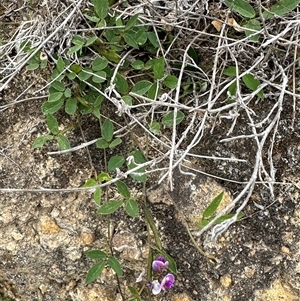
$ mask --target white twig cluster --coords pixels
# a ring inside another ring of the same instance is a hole
[[[44,11],[54,10],[47,15],[45,12],[44,16],[47,17],[44,21],[38,13],[36,18],[28,21],[23,21],[17,29],[15,33],[8,42],[0,46],[0,60],[4,66],[0,68],[0,74],[1,78],[0,85],[0,92],[4,90],[13,79],[28,62],[33,57],[49,43],[53,45],[62,45],[68,34],[68,23],[74,23],[75,18],[74,16],[84,0],[74,0],[71,4],[54,16],[53,13],[56,11],[57,7],[62,8],[62,3],[58,6],[60,1],[53,1],[50,7],[46,7]],[[28,53],[24,52],[24,47],[21,47],[22,43],[30,43],[34,50]],[[16,54],[11,58],[11,52],[16,50]],[[61,32],[65,32],[65,36],[63,37]]]
[[[123,63],[130,52],[116,65],[109,87],[104,91],[95,89],[115,106],[117,115],[125,115],[129,125],[119,127],[115,132],[115,136],[125,135],[129,130],[133,132],[135,127],[139,127],[149,139],[150,143],[157,151],[157,156],[129,171],[119,174],[111,181],[97,185],[101,188],[135,172],[142,167],[146,168],[146,173],[160,173],[157,183],[167,180],[171,190],[174,186],[173,177],[174,170],[191,175],[201,173],[227,181],[239,182],[244,186],[231,203],[200,231],[195,235],[201,235],[213,226],[216,220],[230,210],[235,209],[235,216],[212,228],[211,238],[215,239],[236,221],[238,215],[245,207],[257,183],[265,185],[274,197],[274,186],[276,182],[276,170],[273,163],[273,151],[282,111],[287,102],[294,101],[293,123],[295,119],[295,100],[300,98],[300,94],[296,89],[296,55],[299,42],[299,19],[282,20],[278,23],[275,19],[269,21],[286,28],[281,32],[259,31],[263,40],[262,44],[250,42],[249,37],[233,38],[232,29],[224,23],[219,32],[212,30],[209,20],[214,20],[210,15],[208,1],[177,1],[174,7],[174,1],[141,1],[141,2],[122,11],[115,8],[123,17],[129,17],[140,12],[140,19],[153,29],[159,39],[158,31],[172,29],[175,33],[172,41],[167,49],[161,46],[156,56],[163,56],[167,65],[166,70],[171,72],[175,63],[181,66],[177,71],[178,83],[176,88],[165,93],[154,100],[133,93],[129,94],[137,101],[132,107],[126,104],[115,88],[114,80]],[[225,135],[217,143],[222,144],[248,140],[255,149],[248,153],[255,154],[255,160],[247,182],[218,176],[201,171],[201,167],[192,167],[190,162],[199,158],[207,160],[234,162],[247,165],[252,158],[246,158],[239,153],[228,156],[220,156],[194,153],[194,149],[202,143],[207,135],[213,136],[215,131],[224,126],[223,120],[231,121],[231,126],[227,131],[221,130]],[[0,87],[0,91],[4,89],[17,73],[25,66],[29,59],[69,23],[83,0],[78,0],[62,14],[67,14],[65,20],[48,36],[40,40],[36,37],[36,51],[27,56],[20,50],[15,57],[9,58],[6,54],[10,49],[31,36],[35,36],[39,25],[37,19],[22,25],[15,36],[5,45],[0,47],[0,59],[8,61],[6,67],[0,70],[0,74],[4,74],[4,81]],[[164,113],[174,111],[173,125],[169,135],[155,134],[149,129],[149,122],[160,118]],[[262,83],[255,91],[249,91],[242,85],[242,77],[250,73]],[[0,189],[6,192],[31,191],[47,192],[60,191],[79,191],[91,188],[41,189]],[[197,64],[189,53],[191,47],[199,51],[200,60],[204,58],[206,63],[210,62],[211,66],[208,71],[201,64]],[[194,92],[182,99],[182,89],[188,76]],[[50,155],[59,154],[84,148],[96,142],[97,139],[82,144],[65,151],[49,152]],[[185,129],[176,124],[176,117],[179,111],[184,112],[187,120]],[[237,73],[235,77],[226,77],[222,71],[229,66],[236,66]],[[236,96],[231,96],[231,102],[228,101],[228,89],[235,81],[237,85]],[[264,108],[269,107],[265,115],[256,111],[262,101],[269,104],[264,104]],[[281,49],[283,46],[291,52],[286,54],[276,55],[276,48]],[[203,19],[197,28],[191,28],[197,18]],[[266,99],[260,100],[257,95],[263,89]],[[246,132],[241,134],[238,129],[242,124]],[[198,88],[199,80],[202,84],[202,89]],[[193,71],[187,71],[188,67],[193,67]],[[267,147],[267,158],[263,155]],[[293,83],[292,87],[288,84],[291,79]],[[268,64],[273,65],[271,70]],[[242,120],[241,115],[247,120]]]

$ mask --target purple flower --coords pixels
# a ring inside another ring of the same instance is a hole
[[[157,272],[158,273],[162,273],[162,271],[168,268],[168,263],[169,265],[168,261],[167,261],[161,256],[159,257],[155,260],[153,261],[152,266],[153,270]]]
[[[156,280],[152,281],[152,282],[148,284],[148,286],[152,291],[153,295],[156,295],[160,293],[161,289],[162,289],[160,284],[158,280]]]
[[[153,280],[152,282],[148,284],[148,286],[152,291],[153,295],[157,295],[158,294],[163,290],[169,289],[173,287],[175,282],[175,278],[173,274],[169,273],[163,278],[163,279],[161,283],[160,284],[158,280]]]
[[[160,285],[163,290],[172,288],[173,287],[175,282],[175,278],[173,274],[169,273],[163,278],[163,279]]]

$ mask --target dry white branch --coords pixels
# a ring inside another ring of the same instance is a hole
[[[266,141],[270,134],[273,129],[276,135],[277,126],[280,119],[286,86],[287,86],[288,78],[284,72],[283,68],[276,62],[281,72],[282,78],[282,91],[279,97],[278,102],[278,109],[276,115],[270,123],[265,130],[261,139],[259,141],[258,136],[254,122],[250,113],[246,111],[250,122],[252,126],[253,135],[257,145],[257,149],[254,167],[253,170],[252,175],[247,184],[244,188],[239,194],[229,205],[213,218],[213,220],[206,225],[203,229],[196,233],[196,236],[199,236],[212,227],[216,220],[230,210],[234,208],[241,199],[244,198],[244,200],[241,205],[239,205],[234,216],[218,225],[214,226],[211,233],[211,240],[215,240],[219,236],[228,229],[229,226],[236,221],[239,213],[243,210],[252,194],[256,183],[256,180],[259,175],[261,169],[267,174],[264,168],[263,161],[262,151]],[[271,178],[268,184],[272,185],[271,183],[275,180]],[[271,166],[271,174],[274,174],[273,166]],[[272,157],[272,150],[270,154]]]

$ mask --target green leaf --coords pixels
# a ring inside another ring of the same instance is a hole
[[[66,88],[64,92],[64,96],[67,98],[71,97],[72,93],[70,88]]]
[[[165,68],[165,62],[163,57],[161,57],[157,59],[153,67],[153,70],[155,79],[160,79],[164,76]]]
[[[168,267],[170,271],[176,275],[177,273],[177,266],[175,261],[170,255],[166,254],[165,255],[165,259],[169,262],[169,266]]]
[[[143,154],[140,150],[136,150],[130,153],[130,156],[131,154],[134,158],[134,160],[137,164],[141,164],[146,162],[146,160]]]
[[[32,43],[28,40],[21,42],[20,47],[20,49],[24,51],[25,52],[31,52],[29,51],[33,52],[31,51]]]
[[[83,38],[81,38],[83,37],[79,35],[75,35],[72,40],[72,43],[75,45],[82,45],[80,46],[84,45],[85,42]]]
[[[252,74],[245,74],[242,78],[243,81],[247,87],[248,88],[253,91],[255,91],[258,87],[260,84],[259,80],[255,78]],[[262,90],[257,93],[257,94],[260,98],[264,98],[264,94]]]
[[[158,84],[156,80],[151,86],[147,94],[148,98],[153,99],[153,100],[157,98],[158,92]]]
[[[88,250],[90,251],[86,251],[85,254],[88,258],[98,260],[105,259],[107,255],[106,254],[104,251],[98,250]]]
[[[100,206],[101,200],[102,191],[100,187],[99,187],[97,188],[96,188],[93,195],[94,200],[98,206],[99,204]]]
[[[248,88],[253,91],[257,89],[257,88],[260,84],[259,80],[255,78],[252,74],[245,74],[242,78],[243,81]]]
[[[139,215],[139,209],[138,204],[135,199],[130,199],[126,201],[125,205],[125,209],[127,214],[132,217],[138,217]]]
[[[160,126],[161,127],[159,122],[154,122],[156,121],[152,122],[150,126],[150,130],[155,134],[158,134],[160,130]]]
[[[127,44],[132,47],[137,49],[139,48],[137,43],[135,39],[135,33],[132,34],[132,32],[128,33],[130,32],[126,32],[124,35],[124,39]]]
[[[59,149],[62,150],[66,150],[70,148],[71,148],[70,143],[66,136],[62,135],[58,135],[56,138],[57,140],[58,146],[59,144]]]
[[[106,20],[104,19],[99,19],[99,23],[98,21],[96,25],[94,26],[96,27],[100,27],[98,28],[102,27],[106,27],[107,25]]]
[[[149,59],[145,64],[144,68],[148,70],[149,69],[153,68],[154,63],[155,65],[156,60],[154,59]]]
[[[222,216],[215,221],[216,224],[219,224],[226,220],[230,219],[231,218],[236,214],[232,213],[229,213],[231,214],[227,214]],[[241,219],[244,215],[243,213],[239,213],[237,217],[237,221]]]
[[[223,72],[223,74],[231,77],[236,77],[237,71],[235,66],[230,66],[226,68],[225,68]]]
[[[80,71],[78,74],[78,78],[83,81],[85,81],[91,77],[92,75],[92,74],[87,72],[84,70]]]
[[[61,81],[65,76],[65,74],[64,73],[60,73],[56,68],[52,71],[50,78],[52,79],[50,80],[54,80]],[[54,90],[53,92],[55,92]],[[51,87],[50,88],[51,90]]]
[[[215,221],[215,224],[219,224],[226,220],[227,220],[233,217],[236,214],[231,214],[231,213],[222,216]],[[203,219],[201,220],[199,225],[197,225],[201,228],[203,228],[207,225],[212,221],[214,217],[213,216],[207,219]],[[237,217],[237,221],[241,219],[242,218],[244,214],[243,213],[239,213]]]
[[[259,31],[261,29],[260,22],[256,19],[251,19],[243,26],[246,28],[255,30]],[[254,32],[250,30],[245,30],[245,33],[248,38],[251,34],[252,36],[248,39],[250,40],[256,42],[259,40],[259,34],[258,34],[253,35],[255,33]]]
[[[228,91],[229,91],[231,96],[235,96],[236,95],[237,87],[237,81],[235,81],[228,87]]]
[[[114,126],[110,119],[106,119],[102,125],[101,130],[102,137],[108,142],[112,140],[114,131]]]
[[[70,115],[74,114],[76,112],[77,108],[77,102],[76,100],[72,98],[68,98],[66,101],[65,106],[65,112]]]
[[[92,81],[95,83],[102,83],[106,81],[106,78],[107,74],[103,71],[98,71],[94,73],[92,77]]]
[[[122,206],[123,202],[122,200],[112,200],[114,201],[110,201],[100,207],[97,212],[100,214],[107,215],[105,214],[110,214],[114,212],[120,207]]]
[[[52,115],[51,114],[47,114],[46,118],[46,122],[49,129],[54,135],[58,134],[59,131],[57,119]]]
[[[119,168],[124,164],[125,160],[123,156],[116,155],[116,156],[111,157],[108,163],[108,171],[113,171],[117,169],[115,168]]]
[[[273,18],[274,16],[274,14],[278,16],[282,16],[294,10],[300,3],[300,1],[298,0],[281,0],[279,1],[278,1],[270,8],[268,10],[263,12],[263,17],[267,18],[265,19]]]
[[[144,62],[140,60],[136,60],[132,62],[131,65],[134,69],[139,70],[143,69],[144,67]]]
[[[43,69],[47,67],[47,64],[48,60],[46,59],[42,59],[40,63],[40,68]]]
[[[99,57],[95,59],[92,64],[92,70],[95,71],[100,71],[106,68],[108,64],[108,61],[107,60],[100,57]]]
[[[72,81],[73,80],[76,78],[76,74],[73,72],[71,72],[67,74],[67,78]]]
[[[65,67],[65,64],[62,58],[60,57],[59,57],[56,63],[56,67],[57,69],[60,73],[64,71]]]
[[[97,183],[98,182],[94,179],[93,178],[86,180],[86,181],[83,187],[92,187],[96,185]]]
[[[36,63],[34,62],[32,63],[31,63],[26,66],[26,70],[31,71],[35,70],[39,68],[39,64],[37,61]]]
[[[122,95],[128,94],[129,88],[127,80],[120,74],[118,72],[116,75],[115,82],[117,91]]]
[[[81,66],[77,64],[74,64],[70,66],[70,70],[73,72],[77,74],[81,71],[82,71],[82,67]]]
[[[101,50],[100,53],[108,60],[115,63],[119,63],[121,59],[121,57],[117,54],[116,50],[110,48],[109,50]]]
[[[84,14],[85,17],[90,21],[95,23],[99,22],[100,18],[99,18],[95,16],[89,16],[88,14]]]
[[[162,124],[166,126],[167,127],[172,127],[175,114],[174,116],[174,111],[172,111],[168,113],[162,118]],[[181,111],[177,111],[176,120],[176,125],[177,125],[182,122],[185,116]]]
[[[109,1],[107,0],[94,0],[92,1],[94,5],[95,12],[101,19],[105,19],[108,13],[109,5]]]
[[[63,92],[65,90],[65,86],[59,81],[54,81],[53,83],[52,81],[51,87],[60,92]]]
[[[38,51],[33,57],[28,60],[28,64],[40,63],[39,54],[40,56],[40,51]]]
[[[114,139],[109,145],[110,150],[111,149],[122,143],[122,140],[119,138]]]
[[[90,38],[86,41],[85,46],[86,47],[90,46],[90,45],[94,44],[94,42],[99,38],[96,36],[94,36]],[[99,21],[99,20],[97,17],[95,20],[97,19],[96,23],[97,22]]]
[[[158,42],[156,34],[154,32],[150,31],[151,32],[147,32],[147,37],[148,39],[155,48],[158,48],[159,46],[159,42]]]
[[[112,43],[116,37],[115,32],[112,30],[105,30],[103,34],[104,34],[105,37],[108,42]]]
[[[252,6],[247,2],[243,0],[225,0],[225,5],[229,7],[230,9],[239,13],[243,16],[247,18],[254,18],[255,16],[255,12]]]
[[[38,137],[34,140],[33,145],[33,149],[39,148],[43,146],[46,142],[52,140],[53,138],[53,136],[51,135],[43,135]]]
[[[164,85],[169,88],[172,89],[176,88],[178,83],[178,78],[176,76],[172,75],[168,75],[164,80]]]
[[[142,80],[142,81],[137,82],[133,88],[132,87],[132,92],[135,93],[139,95],[144,95],[150,88],[152,84],[151,82],[146,80]]]
[[[145,29],[141,29],[137,31],[135,35],[135,39],[136,43],[140,46],[144,45],[147,41],[147,33],[146,33]]]
[[[189,47],[188,51],[188,55],[192,58],[197,65],[199,64],[199,59],[198,55],[196,51],[193,47]]]
[[[135,297],[139,298],[139,294],[137,290],[138,289],[136,289],[132,286],[128,286],[128,288],[131,294]]]
[[[104,99],[104,97],[101,93],[100,95],[97,95],[99,96],[95,99],[94,104],[95,107],[100,107],[100,106]]]
[[[92,282],[98,278],[101,274],[106,264],[106,262],[105,261],[101,261],[92,267],[87,274],[85,282],[88,284]]]
[[[42,112],[45,114],[52,114],[56,112],[62,107],[63,103],[64,103],[62,99],[60,100],[59,100],[55,102],[47,102],[43,103],[42,108]]]
[[[205,227],[205,226],[209,224],[209,222],[213,219],[211,218],[207,219],[201,219],[200,223],[198,225],[199,228],[201,229]]]
[[[134,161],[127,165],[129,170],[136,167],[137,165],[134,163],[141,164],[147,161],[141,151],[137,150],[135,150],[128,155],[133,156],[134,160]],[[141,167],[132,174],[129,176],[138,182],[140,182],[145,183],[147,179],[147,175],[145,174],[145,170],[146,171],[144,167]]]
[[[97,180],[101,182],[110,181],[111,179],[110,175],[107,173],[103,172],[99,174],[98,173]]]
[[[116,25],[117,26],[123,26],[124,25],[123,22],[122,18],[117,18],[115,19]],[[111,1],[117,1],[115,0],[108,0]]]
[[[109,143],[104,139],[100,139],[96,141],[96,147],[102,149],[108,148],[109,147]]]
[[[50,93],[50,94],[47,101],[50,102],[56,102],[60,100],[64,94],[63,92],[53,92],[55,93]]]
[[[122,97],[122,99],[126,105],[131,106],[132,104],[132,97],[130,95],[126,95]]]
[[[125,31],[127,31],[133,27],[136,23],[138,19],[138,15],[139,16],[137,13],[136,15],[132,16],[128,21],[125,26]]]
[[[67,52],[67,55],[71,55],[77,52],[83,48],[83,45],[79,44],[80,45],[75,45],[70,48]]]
[[[129,199],[130,195],[130,192],[126,184],[120,180],[116,182],[116,184],[118,191],[124,198]]]
[[[215,212],[219,205],[223,197],[224,193],[225,192],[222,192],[216,197],[214,199],[205,210],[203,213],[203,219],[207,219],[211,217]]]
[[[122,268],[119,262],[115,257],[111,256],[107,259],[107,261],[108,265],[113,269],[118,276],[122,276],[123,272],[122,273]]]

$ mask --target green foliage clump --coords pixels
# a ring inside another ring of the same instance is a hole
[[[245,18],[245,22],[244,22],[243,26],[248,29],[245,33],[248,36],[250,40],[255,41],[259,41],[259,34],[255,34],[256,31],[260,31],[261,29],[260,15],[259,15],[258,11],[256,12],[249,2],[244,0],[226,0],[224,4],[233,11],[238,13]],[[262,8],[262,16],[265,20],[270,19],[280,16],[279,17],[291,12],[299,5],[300,1],[298,0],[279,0],[269,8]]]

